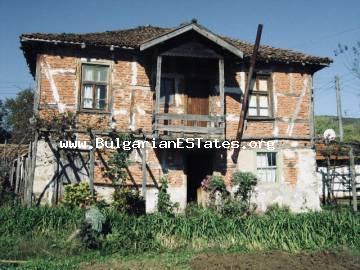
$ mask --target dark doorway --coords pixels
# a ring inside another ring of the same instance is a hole
[[[187,202],[200,202],[198,196],[202,193],[201,188],[201,182],[207,175],[211,175],[213,170],[212,165],[213,153],[210,151],[200,152],[201,153],[196,152],[188,153],[187,156]]]

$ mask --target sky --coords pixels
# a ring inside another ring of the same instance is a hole
[[[333,58],[334,64],[316,73],[314,78],[315,98],[315,113],[319,115],[336,115],[336,103],[334,83],[334,76],[339,74],[343,114],[347,117],[360,117],[360,80],[355,78],[346,66],[349,61],[349,57],[345,55],[335,56],[334,51],[339,43],[350,46],[355,45],[360,39],[360,0],[345,0],[341,1],[327,0],[300,0],[294,1],[276,0],[238,1],[200,0],[184,0],[180,1],[162,0],[146,0],[127,1],[105,0],[101,1],[91,0],[63,0],[59,1],[47,0],[28,1],[12,0],[0,0],[0,99],[14,97],[21,89],[34,86],[34,81],[30,74],[20,47],[19,37],[20,33],[39,32],[93,32],[129,28],[148,24],[166,27],[173,27],[196,18],[199,23],[216,33],[237,38],[243,40],[253,42],[255,38],[257,26],[260,22],[264,25],[261,43],[282,48],[287,48],[318,56],[327,56]]]

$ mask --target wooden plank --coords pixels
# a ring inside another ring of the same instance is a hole
[[[147,178],[146,163],[147,155],[146,157],[147,148],[146,150],[147,146],[146,140],[145,143],[144,148],[142,148],[142,195],[145,201],[146,199],[146,192]]]
[[[24,183],[24,205],[25,205],[30,208],[32,200],[33,182],[33,178],[31,178],[31,171],[30,173],[32,160],[33,152],[33,145],[32,141],[29,145],[29,149],[27,157],[25,160],[24,169],[24,177],[23,175]]]
[[[10,178],[10,180],[9,178],[11,188],[14,189],[15,184],[14,177],[15,166],[15,162],[14,161],[12,162],[11,163]]]
[[[20,156],[18,156],[16,163],[16,171],[15,186],[15,194],[18,194],[19,190],[20,174],[21,167],[20,166],[21,161],[20,160]]]
[[[35,170],[36,164],[36,160],[37,146],[39,137],[39,133],[36,129],[35,132],[34,137],[34,141],[35,142],[31,143],[31,151],[28,156],[30,158],[28,166],[29,165],[27,181],[25,197],[25,203],[27,206],[31,206],[32,202],[32,197],[34,185]]]
[[[161,72],[162,60],[162,56],[158,54],[157,59],[156,77],[156,81],[155,98],[155,114],[158,114],[160,111],[160,100],[161,82]],[[155,125],[157,124],[157,120],[155,118]],[[156,134],[156,131],[155,132]]]
[[[202,121],[221,122],[225,120],[225,117],[223,116],[217,116],[205,115],[185,114],[169,114],[165,113],[167,114],[156,114],[155,117],[159,120],[182,120]]]
[[[224,115],[224,60],[225,59],[221,58],[219,60],[219,86],[221,109],[221,115]]]
[[[94,179],[95,161],[95,134],[92,134],[92,143],[93,147],[90,151],[89,156],[90,154],[89,161],[89,185],[91,193],[94,197],[95,193],[94,186]]]
[[[157,126],[157,130],[160,131],[178,132],[182,132],[187,133],[187,132],[192,133],[199,133],[204,134],[211,133],[218,134],[222,134],[224,133],[224,129],[223,128],[205,127],[200,127],[182,126],[166,125],[158,124]]]
[[[358,211],[357,202],[357,198],[356,179],[355,160],[352,147],[350,147],[349,155],[350,165],[351,178],[352,194],[352,199],[353,211],[356,212]]]

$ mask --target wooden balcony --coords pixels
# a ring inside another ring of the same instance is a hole
[[[161,114],[155,114],[155,117],[153,127],[154,134],[157,136],[180,137],[195,137],[197,136],[205,138],[215,138],[224,139],[225,131],[225,116],[196,115],[190,114],[172,114],[165,113]]]

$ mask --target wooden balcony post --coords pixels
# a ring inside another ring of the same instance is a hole
[[[224,70],[224,60],[223,58],[219,58],[219,93],[220,97],[221,111],[221,116],[223,116],[225,112],[224,105]]]
[[[159,114],[160,110],[160,98],[161,80],[161,74],[162,56],[158,54],[157,59],[156,78],[156,85],[155,92],[156,90],[155,97],[155,123],[156,135],[158,135],[157,127],[158,123],[157,122],[156,115]]]

